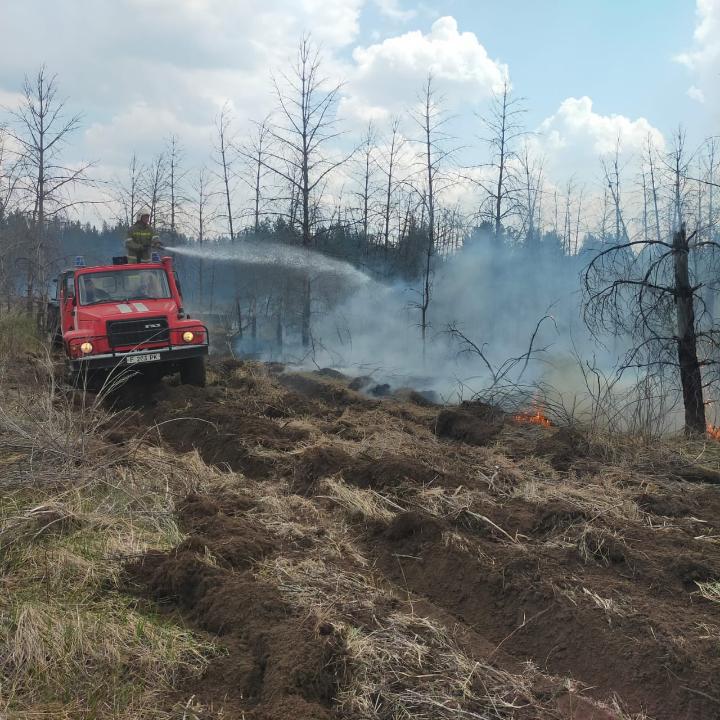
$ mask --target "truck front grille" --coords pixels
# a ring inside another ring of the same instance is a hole
[[[144,343],[160,343],[169,341],[168,323],[166,317],[153,317],[141,319],[109,321],[107,327],[109,341],[111,348],[126,347],[134,347]]]

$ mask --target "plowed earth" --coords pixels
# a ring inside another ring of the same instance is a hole
[[[217,636],[226,653],[214,659],[203,680],[184,691],[195,696],[197,718],[534,718],[698,720],[720,718],[720,604],[701,595],[702,584],[720,580],[720,487],[695,481],[692,468],[670,456],[659,459],[642,451],[612,452],[576,431],[521,425],[484,405],[441,408],[410,395],[377,399],[349,389],[353,379],[325,372],[288,375],[277,367],[228,362],[215,366],[205,390],[164,385],[153,392],[128,387],[114,402],[130,411],[114,442],[159,442],[181,453],[196,451],[209,467],[195,494],[178,503],[178,521],[187,539],[171,553],[151,553],[127,566],[129,584],[195,629]]]

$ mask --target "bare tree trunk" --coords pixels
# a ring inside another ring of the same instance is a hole
[[[276,345],[281,356],[282,355],[283,345],[283,298],[282,295],[279,297],[276,314],[275,339]]]
[[[641,174],[642,181],[643,203],[642,221],[643,229],[643,237],[646,242],[649,239],[648,232],[648,204],[646,180],[646,175],[644,169]]]
[[[677,336],[677,349],[685,415],[685,430],[687,434],[705,433],[706,429],[706,422],[701,371],[697,353],[697,340],[695,330],[694,296],[690,281],[688,265],[688,241],[685,228],[683,225],[673,236],[673,253],[676,300]]]
[[[650,175],[650,188],[652,195],[655,230],[655,239],[659,242],[661,242],[661,232],[659,208],[658,195],[655,172],[655,167],[653,155],[653,146],[649,135],[648,134],[647,145],[648,160]]]
[[[390,225],[392,206],[392,200],[396,155],[399,149],[399,118],[393,120],[391,131],[391,138],[386,175],[387,175],[386,191],[385,196],[384,219],[383,246],[384,257],[386,264],[389,247]]]
[[[499,138],[499,152],[498,175],[495,202],[494,223],[494,234],[496,246],[499,246],[502,240],[502,202],[504,190],[504,181],[506,158],[506,140],[507,106],[509,89],[507,79],[503,85],[502,100],[502,107],[500,119]]]
[[[138,193],[141,171],[138,167],[137,158],[133,153],[130,164],[130,182],[128,202],[128,211],[126,214],[126,222],[129,228],[135,221],[139,203]]]
[[[435,166],[432,155],[433,151],[432,120],[434,99],[433,95],[432,78],[428,76],[425,92],[424,125],[423,129],[424,133],[425,147],[427,193],[424,206],[428,212],[428,235],[426,248],[421,309],[421,330],[424,356],[426,347],[426,337],[428,324],[427,315],[430,302],[431,284],[431,260],[435,250],[435,197],[434,188]]]
[[[16,143],[19,167],[28,175],[23,179],[32,192],[33,213],[27,252],[27,295],[28,309],[32,309],[34,295],[41,289],[41,312],[45,312],[44,282],[47,271],[47,230],[49,221],[80,202],[69,196],[69,188],[88,183],[86,172],[89,166],[74,167],[64,166],[59,157],[68,135],[79,129],[80,117],[76,115],[69,118],[64,118],[64,102],[57,100],[56,76],[48,76],[46,68],[42,65],[32,82],[26,76],[23,86],[23,98],[17,109],[11,109],[8,114],[15,119],[16,129],[9,127],[6,132]]]
[[[253,341],[253,345],[257,341],[257,303],[256,298],[257,297],[253,296],[249,308],[251,337]]]
[[[177,137],[174,134],[170,136],[168,143],[169,184],[170,196],[170,231],[174,241],[177,235],[178,212],[180,205],[179,184],[182,179],[182,175],[180,167],[183,152]]]
[[[237,320],[238,328],[237,336],[240,341],[243,337],[243,321],[241,305],[239,299],[236,297],[235,303],[236,307],[236,316]]]
[[[303,348],[309,347],[310,343],[310,329],[311,307],[311,283],[308,270],[306,271],[303,279],[302,302],[301,333],[301,340]]]
[[[229,155],[230,149],[230,140],[229,136],[231,119],[226,105],[221,111],[217,121],[218,142],[217,151],[219,157],[220,171],[222,182],[227,215],[228,229],[231,242],[235,242],[235,236],[232,207],[232,195],[230,183],[231,175],[231,163]]]

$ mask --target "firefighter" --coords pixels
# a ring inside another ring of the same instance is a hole
[[[109,293],[96,286],[91,275],[87,275],[83,277],[84,298],[83,304],[92,304],[102,302],[109,299],[110,297]]]
[[[143,209],[138,212],[136,221],[133,226],[129,229],[126,241],[126,253],[128,257],[128,261],[132,263],[137,263],[150,260],[151,252],[162,248],[159,238],[155,235],[154,230],[150,224],[150,214],[147,209]]]

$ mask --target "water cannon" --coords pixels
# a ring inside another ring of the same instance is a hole
[[[82,268],[86,267],[86,262],[84,256],[80,255],[79,255],[75,257],[74,266],[77,268]]]

